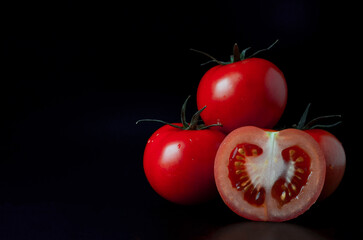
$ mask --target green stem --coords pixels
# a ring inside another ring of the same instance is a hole
[[[233,62],[237,62],[241,60],[241,57],[237,43],[235,43],[233,49]]]
[[[205,105],[203,108],[199,110],[192,116],[189,127],[185,130],[195,130],[199,129],[198,127],[198,123],[200,116],[201,112],[207,107]]]

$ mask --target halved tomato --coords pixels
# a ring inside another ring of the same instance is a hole
[[[296,217],[308,210],[318,198],[323,188],[326,171],[326,165],[323,153],[318,144],[309,134],[297,129],[286,129],[281,131],[267,130],[251,126],[245,126],[232,131],[222,142],[216,155],[214,172],[217,188],[223,200],[230,209],[240,216],[253,220],[266,221],[285,221]]]

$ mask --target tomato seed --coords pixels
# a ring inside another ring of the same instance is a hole
[[[283,191],[280,198],[281,198],[282,201],[284,201],[286,197],[286,193],[287,192]]]
[[[236,158],[238,160],[243,160],[245,158],[243,156],[237,155]]]
[[[245,152],[243,148],[239,148],[238,151],[241,155],[245,155]]]
[[[293,159],[294,153],[295,155],[295,150],[291,149],[292,150],[289,150],[290,159]]]
[[[252,184],[248,184],[246,187],[245,186],[243,190],[246,191],[252,186]]]
[[[241,167],[242,166],[242,162],[238,161],[237,161],[233,164],[237,167]]]
[[[240,180],[244,180],[242,179],[247,178],[249,177],[246,175],[243,176],[242,177],[241,175]]]
[[[242,174],[242,170],[236,170],[235,172],[237,175]]]
[[[241,187],[244,187],[251,183],[251,180],[250,180],[243,182],[241,185]]]

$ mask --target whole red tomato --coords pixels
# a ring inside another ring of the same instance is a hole
[[[215,155],[221,142],[226,136],[219,131],[210,129],[200,130],[184,130],[166,125],[156,131],[149,139],[145,148],[143,165],[146,176],[153,189],[160,195],[169,201],[180,204],[195,204],[209,200],[217,195],[213,172]],[[182,124],[175,124],[180,126]]]
[[[222,130],[227,133],[239,127],[249,125],[265,128],[272,128],[279,120],[285,108],[287,101],[287,85],[283,73],[279,68],[269,61],[259,58],[249,58],[240,60],[240,58],[235,58],[231,63],[218,65],[207,71],[200,81],[197,92],[197,100],[198,110],[207,105],[207,109],[200,115],[206,124],[219,123],[223,125]]]
[[[222,132],[214,129],[209,129],[209,126],[202,125],[198,125],[199,115],[205,109],[203,108],[194,115],[188,124],[185,119],[185,108],[187,101],[185,101],[182,110],[182,123],[169,124],[162,127],[155,131],[148,141],[145,148],[143,160],[144,171],[148,180],[152,187],[159,195],[172,202],[180,204],[194,204],[206,201],[218,195],[214,179],[214,159],[219,146],[225,136]],[[152,121],[165,122],[157,120],[146,119]]]
[[[346,164],[346,157],[344,149],[342,143],[332,134],[324,130],[320,129],[312,129],[304,131],[308,133],[308,134],[312,136],[319,144],[324,154],[326,162],[326,176],[324,186],[321,194],[319,198],[321,201],[329,196],[336,190],[343,178],[345,170]]]
[[[319,200],[323,200],[332,194],[336,190],[343,178],[345,170],[346,164],[346,158],[345,151],[341,142],[332,134],[327,131],[320,129],[321,127],[327,128],[335,126],[341,123],[341,121],[331,124],[324,124],[318,123],[324,120],[331,118],[341,117],[341,115],[331,115],[318,117],[314,119],[307,123],[306,121],[310,106],[310,103],[305,110],[299,122],[295,127],[299,129],[303,130],[310,135],[316,140],[320,147],[323,152],[325,158],[326,164],[326,176],[323,189],[320,195]]]

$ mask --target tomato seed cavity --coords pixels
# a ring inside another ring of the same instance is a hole
[[[232,152],[230,156],[228,170],[229,168],[229,178],[231,181],[233,187],[240,191],[244,191],[244,199],[252,205],[261,206],[265,201],[266,190],[263,187],[258,185],[256,186],[252,183],[251,179],[246,169],[246,158],[249,158],[249,160],[254,157],[261,155],[263,151],[261,148],[253,144],[243,143],[236,146]]]
[[[289,202],[298,195],[306,183],[311,171],[310,170],[310,157],[304,150],[297,146],[289,147],[281,151],[280,160],[285,163],[279,167],[283,167],[275,178],[270,180],[275,182],[269,186],[263,186],[266,181],[261,181],[261,177],[266,178],[266,171],[272,171],[267,164],[263,166],[254,163],[254,159],[263,153],[263,149],[256,145],[247,143],[241,143],[234,148],[230,155],[228,167],[229,173],[229,178],[233,187],[244,193],[243,196],[245,200],[252,205],[259,207],[264,204],[266,195],[266,187],[271,190],[271,196],[279,203],[280,207]],[[268,159],[263,161],[269,162],[271,160]],[[275,156],[268,156],[273,158]]]
[[[297,146],[293,146],[283,150],[281,153],[284,160],[290,167],[274,184],[271,191],[272,197],[276,199],[281,206],[289,202],[299,194],[303,187],[307,182],[307,180],[310,174],[310,158],[304,150]],[[290,170],[293,169],[293,171]]]

